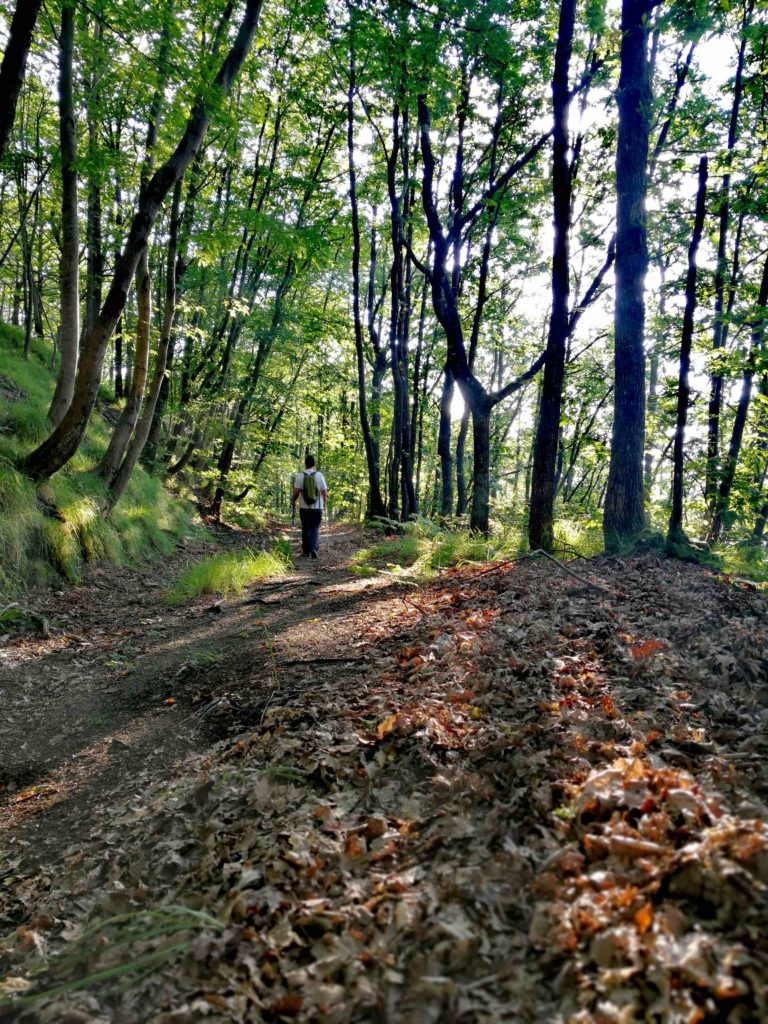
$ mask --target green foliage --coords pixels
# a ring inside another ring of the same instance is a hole
[[[768,584],[768,554],[761,544],[750,540],[746,540],[742,542],[726,546],[720,550],[719,566],[729,577],[747,578],[761,584]]]
[[[497,535],[492,541],[465,530],[442,530],[424,520],[402,525],[403,533],[384,539],[356,552],[350,568],[359,575],[368,576],[383,570],[415,576],[426,577],[447,568],[473,563],[480,563],[512,557],[520,552],[521,540],[519,533],[511,530]]]
[[[218,554],[190,566],[173,586],[166,597],[167,603],[174,605],[201,595],[212,594],[220,595],[239,594],[248,586],[260,579],[283,575],[288,571],[291,564],[281,546],[268,551],[247,550]]]
[[[589,557],[602,553],[604,544],[601,521],[597,518],[580,520],[564,517],[556,522],[554,530],[556,554],[577,554],[583,557]]]

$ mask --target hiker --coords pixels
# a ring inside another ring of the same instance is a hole
[[[298,499],[302,531],[302,557],[318,559],[319,531],[324,504],[327,499],[327,486],[324,477],[315,467],[315,458],[308,454],[305,459],[305,470],[295,474],[293,494],[291,503],[294,510]]]

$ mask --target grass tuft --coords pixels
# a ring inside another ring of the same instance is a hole
[[[291,564],[280,550],[258,551],[248,549],[244,551],[222,553],[208,558],[190,566],[166,595],[167,604],[174,605],[205,594],[225,596],[240,593],[247,587],[259,579],[286,574]]]
[[[518,532],[506,531],[490,540],[464,530],[442,530],[423,520],[418,520],[411,523],[397,525],[402,534],[377,542],[357,552],[352,559],[351,570],[358,575],[366,577],[383,570],[419,577],[427,577],[441,570],[461,565],[497,560],[519,553],[520,541]]]

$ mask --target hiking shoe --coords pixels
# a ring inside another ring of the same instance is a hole
[[[318,560],[318,553],[313,551],[312,553],[311,551],[311,558],[316,560],[317,558]]]

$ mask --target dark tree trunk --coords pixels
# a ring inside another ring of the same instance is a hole
[[[62,421],[49,437],[20,464],[22,471],[36,480],[49,477],[69,461],[75,453],[86,430],[98,392],[104,355],[112,332],[125,304],[129,288],[141,255],[161,206],[169,192],[186,171],[199,149],[213,113],[212,95],[222,98],[228,94],[251,46],[261,10],[262,0],[247,0],[246,10],[239,31],[211,89],[204,90],[196,102],[182,138],[171,156],[154,174],[142,196],[100,315],[84,346],[72,402]]]
[[[347,101],[347,140],[353,244],[352,266],[353,282],[353,306],[359,414],[365,450],[368,473],[368,491],[367,512],[370,517],[385,517],[386,511],[380,486],[378,454],[368,416],[363,335],[363,326],[360,307],[360,259],[361,247],[354,158],[354,97],[356,73],[354,51],[354,34],[351,35],[349,86]]]
[[[451,409],[455,388],[453,376],[450,367],[446,364],[443,374],[443,384],[440,403],[440,413],[437,450],[440,461],[440,479],[441,483],[440,498],[440,516],[443,521],[449,520],[453,510],[453,463],[451,439]]]
[[[481,201],[460,216],[455,213],[449,236],[444,230],[438,214],[435,199],[435,161],[430,138],[430,112],[424,95],[417,97],[423,167],[422,200],[434,254],[432,270],[425,268],[430,284],[434,312],[446,335],[448,364],[476,423],[481,428],[473,443],[477,461],[474,471],[480,475],[478,485],[473,488],[470,528],[485,535],[488,530],[489,516],[490,412],[493,407],[532,378],[544,363],[544,354],[519,378],[489,395],[472,371],[464,341],[464,334],[448,267],[448,259],[451,246],[460,244],[461,227],[475,218],[486,203],[507,186],[513,175],[534,159],[544,144],[547,136],[542,136],[524,155],[513,163],[488,186]]]
[[[407,502],[403,500],[406,490],[403,474],[407,461],[408,401],[404,363],[403,326],[408,314],[404,283],[405,267],[401,220],[402,216],[401,203],[397,188],[396,173],[401,147],[400,122],[400,107],[396,102],[392,116],[392,148],[387,160],[387,182],[390,201],[390,234],[392,249],[392,261],[390,272],[389,352],[393,383],[393,409],[388,480],[388,517],[407,519],[410,513]]]
[[[528,530],[530,548],[551,551],[554,546],[554,506],[566,345],[568,334],[569,272],[569,242],[572,196],[571,174],[568,155],[569,143],[568,110],[571,98],[569,90],[569,71],[575,20],[576,0],[562,0],[552,86],[554,122],[553,139],[553,173],[552,178],[554,235],[551,284],[552,294],[552,308],[532,465],[531,496]]]
[[[472,482],[473,494],[472,529],[486,537],[489,531],[490,473],[490,427],[491,403],[484,405],[472,411],[473,441],[473,469]]]
[[[16,6],[10,27],[8,41],[0,67],[0,161],[2,161],[13,124],[18,96],[23,82],[27,58],[37,17],[41,6],[41,0],[17,0]]]
[[[75,27],[75,9],[73,4],[65,3],[61,13],[59,98],[62,195],[62,251],[60,265],[60,346],[61,358],[55,391],[48,414],[54,428],[59,426],[71,404],[75,389],[79,355],[79,259],[77,177],[76,165],[77,149],[73,87],[73,62]]]
[[[124,398],[123,366],[123,316],[118,318],[115,330],[114,355],[114,364],[115,368],[114,383],[115,399]]]
[[[89,161],[87,243],[88,254],[83,339],[87,337],[95,324],[101,307],[104,264],[102,245],[102,204],[100,175],[98,168],[99,150],[97,121],[99,113],[98,79],[100,74],[100,67],[96,66],[93,70],[88,92],[88,147]],[[94,42],[99,46],[101,39],[101,26],[97,20],[94,25]]]
[[[647,49],[648,22],[653,6],[652,0],[622,0],[622,20],[621,67],[617,100],[619,115],[616,172],[617,201],[616,284],[614,325],[615,339],[615,361],[614,416],[610,463],[605,502],[603,526],[606,548],[614,550],[637,536],[645,524],[643,481],[645,363],[644,358],[645,278],[648,266],[645,206],[649,127],[652,100]]]
[[[32,243],[25,226],[22,232],[23,285],[24,309],[24,323],[25,327],[23,348],[24,358],[27,359],[29,355],[33,330],[34,310],[34,280],[32,268]]]
[[[706,210],[706,194],[708,163],[706,157],[702,157],[699,165],[698,184],[693,234],[688,252],[688,267],[685,294],[685,307],[681,340],[676,425],[674,444],[673,465],[672,505],[667,538],[668,543],[675,544],[685,543],[686,539],[683,528],[683,509],[684,493],[683,486],[685,433],[690,395],[689,375],[691,350],[693,337],[696,296],[697,255],[702,235]]]
[[[751,346],[746,367],[743,374],[742,389],[735,415],[728,452],[717,497],[715,513],[709,539],[714,543],[718,541],[724,528],[729,506],[751,399],[752,387],[758,354],[763,353],[766,321],[766,307],[768,303],[768,258],[764,265],[757,305],[758,309],[753,324]]]
[[[457,434],[455,463],[456,469],[456,516],[461,517],[466,513],[469,494],[466,467],[466,443],[472,411],[466,402]]]
[[[659,363],[662,338],[650,345],[647,402],[647,417],[653,430],[654,420],[658,407]],[[653,451],[646,436],[646,451],[644,461],[644,486],[645,502],[650,501],[654,459]],[[659,304],[659,311],[662,323],[666,320],[666,266],[660,253],[657,264],[660,275]]]
[[[131,385],[125,405],[112,433],[109,444],[97,471],[111,489],[120,465],[127,450],[139,417],[147,379],[150,344],[151,310],[151,278],[146,247],[140,258],[136,276],[137,307],[136,344]]]
[[[726,153],[725,168],[720,191],[718,244],[715,277],[715,300],[712,350],[716,359],[727,343],[727,324],[724,314],[724,305],[728,235],[730,224],[730,192],[732,159],[738,132],[738,121],[743,92],[743,75],[747,42],[746,26],[753,4],[749,0],[745,5],[741,39],[737,63]],[[720,423],[722,408],[724,378],[722,369],[716,362],[711,373],[708,419],[707,464],[705,487],[705,497],[714,509],[719,475]],[[738,251],[734,255],[734,260],[738,261]]]
[[[166,277],[166,290],[163,317],[152,380],[148,390],[144,407],[122,461],[111,482],[110,506],[114,506],[123,494],[147,441],[154,418],[155,409],[165,377],[167,356],[176,316],[176,301],[179,271],[177,260],[177,247],[181,185],[181,180],[175,185],[170,221]]]

